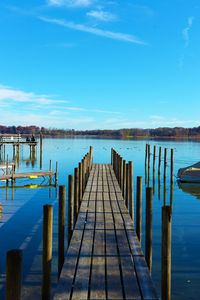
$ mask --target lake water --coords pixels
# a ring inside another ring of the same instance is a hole
[[[153,140],[138,139],[130,140],[103,139],[75,138],[68,138],[64,139],[43,139],[43,148],[42,170],[49,170],[49,161],[52,160],[52,169],[54,171],[58,160],[58,185],[68,185],[68,175],[73,173],[75,168],[89,149],[90,144],[94,147],[94,163],[110,163],[112,147],[125,159],[133,161],[134,167],[134,186],[136,186],[136,176],[143,176],[142,247],[144,251],[145,205],[145,146],[148,142],[151,146],[151,154],[153,150],[153,145],[157,145],[157,156],[159,147],[168,148],[167,183],[165,192],[163,186],[163,152],[162,156],[162,165],[160,187],[160,194],[157,175],[158,157],[156,161],[155,193],[153,197],[153,252],[152,277],[159,295],[160,295],[161,263],[161,216],[164,197],[166,197],[167,204],[170,204],[170,149],[174,148],[174,175],[176,175],[179,168],[198,162],[200,158],[200,145],[197,141]],[[42,241],[42,220],[44,204],[54,204],[53,253],[52,282],[52,293],[56,285],[57,267],[57,247],[58,201],[55,187],[45,187],[46,182],[41,178],[37,179],[21,179],[16,181],[16,187],[5,189],[5,183],[0,183],[0,201],[2,208],[0,219],[0,239],[1,243],[0,252],[0,300],[4,300],[5,286],[6,252],[11,249],[23,249],[23,299],[40,299]],[[196,186],[179,186],[174,176],[172,226],[172,299],[200,299],[200,188]],[[30,158],[30,151],[28,146],[20,147],[19,160],[16,172],[39,171],[41,164],[39,146],[34,160]],[[12,147],[6,146],[6,153],[11,160],[13,156]],[[153,186],[152,154],[151,161],[150,186]],[[40,188],[35,185],[42,185]]]

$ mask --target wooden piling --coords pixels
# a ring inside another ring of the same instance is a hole
[[[43,135],[41,131],[40,133],[40,151],[42,151],[43,143]]]
[[[148,152],[148,144],[146,144],[145,153],[145,168],[147,166],[147,162]]]
[[[43,247],[42,268],[42,300],[50,300],[50,296],[51,278],[51,271],[52,251],[52,237],[53,217],[53,206],[51,205],[44,205],[43,210]]]
[[[8,300],[20,300],[21,298],[21,291],[22,271],[22,251],[20,250],[11,250],[7,252],[7,256],[6,275],[6,295],[5,299]]]
[[[55,183],[57,186],[58,176],[58,162],[56,162],[56,168],[55,179]]]
[[[148,144],[148,172],[149,174],[150,166],[150,144]]]
[[[68,180],[68,246],[69,246],[71,238],[73,231],[73,175],[69,175]]]
[[[79,168],[75,168],[74,173],[75,182],[74,183],[74,226],[75,226],[78,214],[79,206]]]
[[[90,164],[89,169],[91,170],[93,163],[93,148],[94,147],[90,146],[90,153],[89,151],[90,155]]]
[[[40,134],[40,169],[42,169],[42,159],[43,145],[43,136],[41,131]]]
[[[122,192],[123,186],[123,158],[120,156],[119,162],[120,166],[120,186]]]
[[[85,189],[85,156],[82,160],[82,196],[83,196]]]
[[[145,255],[146,261],[150,271],[151,273],[152,261],[152,189],[151,187],[147,187],[146,190],[146,215],[145,234]]]
[[[81,204],[82,198],[82,194],[83,196],[82,191],[82,162],[80,162],[79,165],[79,209]]]
[[[170,167],[171,171],[171,184],[173,182],[173,178],[174,164],[174,151],[175,150],[171,149],[171,169]]]
[[[50,172],[51,170],[51,161],[50,159],[49,170]],[[51,186],[51,182],[52,178],[51,175],[49,176],[50,184]]]
[[[162,209],[162,273],[161,288],[162,300],[170,300],[171,298],[171,221],[170,210],[170,206],[163,206]]]
[[[164,151],[164,182],[166,180],[167,170],[167,148],[165,148]]]
[[[130,207],[129,209],[131,218],[132,218],[134,224],[134,205],[133,190],[133,162],[131,161],[129,161],[129,195]]]
[[[126,199],[125,203],[128,210],[129,210],[129,202],[130,204],[129,198],[130,200],[129,195],[129,190],[130,192],[129,187],[129,182],[130,184],[129,175],[129,165],[127,162],[126,167]]]
[[[153,171],[155,174],[155,169],[156,155],[156,146],[154,145],[153,159]]]
[[[60,187],[59,185],[59,217],[58,236],[58,279],[59,279],[62,268],[64,262],[65,244],[65,216],[66,198],[66,187],[65,185],[61,185]]]
[[[138,239],[141,243],[141,233],[142,219],[141,221],[142,215],[142,178],[141,176],[137,176],[137,189],[136,210],[136,231],[138,238]]]
[[[9,166],[9,160],[8,155],[7,153],[6,166],[6,175],[10,174],[9,173],[9,169],[8,164]]]
[[[125,199],[126,193],[126,160],[123,160],[123,185],[122,194],[124,199]]]
[[[159,147],[159,157],[158,170],[158,177],[160,175],[161,171],[161,161],[162,151],[162,147]]]

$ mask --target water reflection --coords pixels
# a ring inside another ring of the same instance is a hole
[[[185,193],[190,194],[194,196],[196,196],[197,199],[200,199],[200,184],[196,183],[189,183],[178,181],[178,187]]]
[[[30,146],[30,149],[29,156],[25,158],[23,156],[23,146],[17,145],[18,146],[13,146],[12,160],[10,160],[10,163],[14,163],[18,168],[20,167],[20,163],[25,163],[28,168],[31,165],[33,169],[36,165],[37,159],[37,154],[36,147],[34,146]],[[1,150],[0,153],[0,163],[1,165],[6,164],[8,159],[8,155],[5,150],[5,145],[4,145]],[[40,152],[40,165],[42,169],[42,162],[41,160],[42,152]],[[10,151],[7,152],[10,153]]]

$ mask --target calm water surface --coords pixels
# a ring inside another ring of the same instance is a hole
[[[90,144],[94,147],[94,163],[110,163],[111,147],[115,148],[124,159],[134,161],[134,183],[136,187],[136,176],[143,176],[143,195],[145,194],[145,171],[144,164],[146,143],[150,143],[152,153],[153,145],[157,145],[157,156],[159,146],[170,149],[174,148],[174,178],[172,228],[172,299],[200,299],[200,190],[199,186],[178,185],[175,175],[180,167],[184,167],[200,160],[200,144],[194,141],[152,140],[126,140],[104,139],[74,138],[70,139],[43,139],[43,148],[42,170],[49,170],[49,161],[52,160],[52,169],[55,170],[56,161],[58,161],[58,185],[67,184],[69,174],[73,174],[75,168],[89,149]],[[0,253],[0,300],[4,299],[5,285],[6,251],[16,248],[23,250],[23,299],[40,299],[42,240],[42,223],[43,205],[49,203],[54,205],[53,255],[52,282],[52,293],[56,285],[57,255],[57,230],[58,200],[55,186],[50,188],[45,186],[49,182],[39,178],[37,179],[23,179],[16,181],[16,187],[5,189],[5,183],[0,183],[0,202],[2,206],[0,217],[0,238],[1,242]],[[156,172],[153,202],[153,256],[152,277],[160,296],[161,260],[161,210],[165,196],[168,205],[170,202],[170,150],[168,150],[167,184],[165,192],[163,186],[163,168],[161,173],[160,194],[157,175],[158,158],[156,162]],[[41,166],[39,146],[34,160],[30,158],[30,152],[28,147],[24,146],[20,151],[20,157],[17,172],[39,171]],[[145,201],[143,196],[143,225],[142,246],[144,251]],[[6,151],[9,155],[9,160],[13,158],[12,147],[7,146]],[[151,157],[151,167],[150,186],[153,186],[152,154]],[[42,183],[43,187],[36,187]],[[3,164],[3,156],[0,163]]]

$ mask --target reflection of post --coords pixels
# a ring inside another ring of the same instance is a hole
[[[170,216],[172,216],[173,204],[173,182],[172,180],[170,187]]]
[[[161,186],[160,177],[160,173],[158,176],[158,195],[159,201],[161,198]]]
[[[170,300],[171,298],[171,224],[170,207],[168,206],[163,206],[162,209],[162,282],[161,289],[162,299],[165,300]]]
[[[30,144],[30,162],[32,158],[32,146]]]
[[[19,155],[20,149],[20,147],[18,143],[17,148],[17,164],[19,169],[20,163]]]
[[[145,185],[147,185],[147,165],[145,165]]]
[[[15,160],[15,145],[13,143],[13,160]]]
[[[142,209],[142,178],[141,176],[137,176],[137,192],[136,209],[136,232],[139,240],[141,243],[141,225]]]
[[[6,200],[8,200],[8,183],[6,181]]]
[[[164,206],[166,206],[166,179],[165,177],[164,182],[163,192],[164,200]]]
[[[9,173],[8,160],[8,154],[7,154],[6,167],[6,175],[10,174]],[[8,178],[6,182],[8,185]]]
[[[146,217],[145,236],[145,255],[146,261],[150,271],[151,273],[152,261],[152,188],[148,187],[146,189]]]

